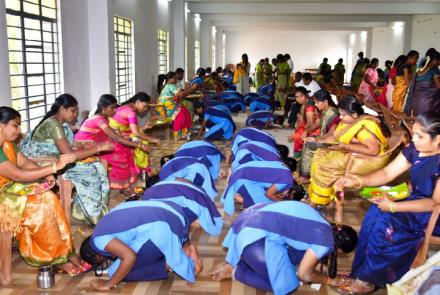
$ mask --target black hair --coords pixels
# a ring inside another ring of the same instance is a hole
[[[430,48],[426,51],[425,56],[430,56],[430,54],[433,54],[431,53],[438,51],[434,48]]]
[[[31,139],[37,129],[44,121],[53,116],[57,114],[60,108],[62,107],[66,109],[72,107],[76,107],[78,104],[77,100],[71,95],[66,93],[60,95],[56,98],[54,103],[52,104],[51,108],[37,125],[32,132],[31,137]]]
[[[290,59],[291,58],[289,54],[286,53],[284,56],[285,59]]]
[[[91,265],[94,271],[96,276],[100,277],[103,274],[103,270],[108,266],[107,261],[106,259],[103,264],[98,262],[97,255],[102,255],[95,251],[91,245],[91,236],[88,236],[87,238],[82,241],[80,248],[80,255],[82,259],[83,260]],[[97,271],[100,270],[100,272]]]
[[[105,95],[101,95],[97,105],[97,110],[95,111],[95,115],[98,114],[102,114],[102,109],[106,107],[110,106],[114,104],[117,104],[117,100],[114,95],[108,94],[103,94]]]
[[[422,126],[422,131],[428,134],[432,139],[438,135],[440,135],[440,113],[437,109],[436,111],[430,111],[419,114],[416,118],[416,121],[420,123]]]
[[[146,179],[145,186],[147,189],[151,187],[157,183],[160,182],[160,178],[159,175],[155,175],[151,176]]]
[[[404,55],[399,55],[395,60],[393,63],[393,67],[399,68],[406,60],[406,56]]]
[[[289,148],[285,145],[276,144],[276,148],[278,151],[280,155],[281,160],[287,159],[288,157],[289,152]]]
[[[178,68],[175,70],[175,74],[182,73],[183,74],[185,72],[184,69],[179,67],[180,68]]]
[[[419,52],[415,50],[412,50],[408,52],[407,57],[407,58],[417,56],[419,56]]]
[[[269,60],[270,59],[266,57],[265,60],[266,61],[268,62]]]
[[[171,71],[169,71],[166,76],[166,80],[167,82],[171,79],[175,78],[176,74],[175,72]]]
[[[296,171],[297,166],[297,162],[294,158],[290,157],[286,157],[286,158],[282,160],[285,165],[289,168],[292,173]]]
[[[212,72],[212,68],[211,67],[207,67],[205,71],[206,71],[207,74],[211,74]]]
[[[379,60],[376,58],[372,58],[370,64],[376,63],[379,64]]]
[[[286,200],[300,201],[304,198],[306,193],[305,190],[303,186],[295,182],[294,182],[293,186],[290,188],[288,193],[285,199]]]
[[[12,108],[6,106],[2,106],[1,108],[0,106],[0,123],[5,124],[9,123],[8,122],[17,118],[21,118],[21,116],[19,112]]]
[[[259,63],[260,62],[264,62],[264,59],[260,59]]]
[[[362,63],[369,65],[370,63],[370,59],[366,58],[364,58]]]
[[[200,77],[204,77],[206,74],[206,70],[203,68],[198,68],[196,72],[196,75]]]
[[[166,80],[166,74],[159,74],[158,77],[156,88],[157,92],[160,94],[164,86],[164,84]]]
[[[362,107],[363,106],[362,102],[357,99],[356,97],[352,96],[344,96],[338,105],[338,108],[345,111],[350,115],[355,114],[361,115],[365,113]]]
[[[349,253],[353,251],[357,245],[358,237],[356,231],[352,227],[345,225],[336,224],[332,224],[332,228],[334,239],[335,244],[335,248],[333,252],[329,256],[328,270],[328,274],[330,278],[335,278],[337,273],[337,250],[339,249],[345,253]]]
[[[272,63],[276,63],[277,61],[277,59],[276,58],[272,58],[271,62],[272,60]]]
[[[343,62],[343,58],[339,58],[338,61],[339,62],[343,63],[341,62]]]
[[[162,168],[167,162],[175,157],[175,155],[174,154],[171,154],[163,156],[160,160],[160,164]]]
[[[248,56],[245,52],[243,55],[242,53],[242,60],[245,60],[247,64],[248,62]]]
[[[130,103],[134,103],[138,101],[149,103],[151,100],[151,98],[147,93],[143,92],[138,92],[132,97],[128,100],[121,104],[121,105],[125,105]]]
[[[436,59],[439,59],[440,57],[440,53],[435,50],[432,50],[426,53],[428,54],[426,55],[424,60],[423,61],[420,65],[421,69],[422,68],[428,63],[430,63],[432,62]]]
[[[294,76],[296,81],[298,82],[302,79],[303,75],[303,73],[299,71],[295,73]]]
[[[273,123],[273,124],[277,124],[282,126],[284,123],[285,119],[283,115],[277,115],[274,120]]]
[[[358,55],[358,57],[363,57],[364,55],[364,53],[363,52],[359,52]]]
[[[295,94],[298,92],[299,92],[305,95],[306,96],[308,96],[308,91],[305,87],[301,86],[297,87],[296,87],[294,91],[294,95]],[[303,77],[304,79],[304,76]]]
[[[217,67],[215,72],[220,73],[223,71],[222,67],[218,66],[220,67]]]
[[[328,60],[329,59],[325,57],[324,59],[323,57],[323,62],[327,62]]]
[[[312,76],[309,72],[305,72],[304,74],[303,72],[302,79],[308,80],[312,80]]]
[[[390,60],[386,60],[385,63],[385,67],[391,67],[392,65],[392,61]]]
[[[284,55],[282,54],[278,54],[277,56],[277,60],[284,60]]]
[[[332,99],[331,95],[328,91],[324,90],[318,90],[320,91],[316,91],[313,96],[317,101],[327,101],[330,107],[331,106],[337,108],[337,107],[333,100]]]

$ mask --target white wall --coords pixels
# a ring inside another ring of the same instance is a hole
[[[354,66],[358,58],[358,52],[364,52],[364,56],[369,57],[369,53],[367,51],[367,45],[369,37],[367,31],[352,33],[347,37],[348,47],[346,61],[346,70],[345,81],[349,82],[351,78],[351,74]]]
[[[347,32],[292,31],[288,32],[280,32],[267,31],[263,32],[226,32],[226,64],[230,63],[235,64],[241,61],[241,56],[244,52],[248,54],[252,72],[254,71],[256,65],[261,58],[269,57],[270,60],[275,57],[279,53],[289,53],[294,63],[294,71],[303,71],[307,68],[317,68],[324,57],[328,57],[330,65],[336,64],[339,58],[346,59],[347,51]]]
[[[440,15],[417,15],[413,17],[412,25],[411,44],[411,49],[419,51],[421,56],[425,55],[426,50],[432,47],[440,51]]]
[[[393,60],[400,55],[404,53],[404,44],[405,38],[404,33],[405,31],[403,22],[399,22],[397,23],[392,23],[386,27],[374,28],[372,36],[372,52],[368,56],[372,58],[375,57],[379,59],[379,67],[383,68],[386,60]]]

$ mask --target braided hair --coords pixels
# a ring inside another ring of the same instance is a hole
[[[324,264],[328,264],[328,276],[331,278],[335,278],[337,274],[337,253],[338,249],[345,253],[349,253],[353,251],[357,245],[358,237],[356,231],[352,227],[345,225],[336,224],[332,224],[332,228],[333,232],[335,245],[334,250],[329,256],[324,259]]]
[[[108,262],[106,258],[111,258],[109,257],[105,257],[103,262],[99,262],[98,259],[98,255],[101,255],[92,247],[91,242],[91,236],[88,236],[82,243],[80,249],[80,255],[82,259],[91,265],[95,273],[95,275],[99,277],[102,276],[104,269],[105,269],[109,266]]]

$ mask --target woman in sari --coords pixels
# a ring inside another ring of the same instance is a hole
[[[387,106],[391,109],[393,105],[393,99],[394,87],[396,83],[397,70],[406,60],[406,55],[401,55],[394,61],[388,76],[388,81],[386,98],[387,102]]]
[[[440,64],[440,53],[436,51],[431,53],[421,65],[420,69],[416,73],[413,87],[409,95],[411,98],[411,108],[415,116],[430,110],[440,110],[440,70],[437,68]]]
[[[358,93],[359,94],[363,95],[363,98],[365,102],[374,102],[375,100],[370,91],[370,87],[374,88],[375,90],[378,78],[377,66],[379,65],[379,61],[377,58],[373,58],[370,64],[366,70],[364,74],[363,80],[362,80],[359,88]]]
[[[94,157],[90,158],[89,157],[98,153],[113,150],[115,146],[110,142],[103,142],[90,147],[73,149],[73,134],[67,124],[76,122],[78,111],[78,104],[76,99],[72,96],[68,94],[61,94],[55,101],[50,110],[43,118],[33,131],[26,137],[21,148],[23,153],[29,157],[35,158],[49,156],[57,156],[61,154],[68,154],[72,153],[76,156],[77,162],[72,166],[67,168],[62,177],[73,182],[76,192],[73,197],[72,212],[72,216],[76,219],[95,226],[99,219],[108,212],[108,207],[110,191],[107,174],[98,158]]]
[[[365,58],[361,60],[359,64],[356,65],[354,70],[353,71],[352,79],[351,82],[351,86],[353,90],[356,94],[364,77],[364,74],[368,65],[370,64],[370,60],[366,58]]]
[[[323,136],[328,133],[333,131],[339,121],[339,115],[337,107],[333,101],[329,92],[322,90],[315,92],[314,98],[315,106],[319,110],[320,114],[320,131],[319,135]],[[312,144],[308,142],[314,142],[318,139],[313,136],[305,139],[304,147],[301,154],[300,167],[299,172],[303,183],[308,181],[308,179],[310,176],[310,168],[312,159],[315,152],[317,148]]]
[[[255,88],[258,89],[265,84],[264,77],[264,59],[261,59],[255,68]]]
[[[327,149],[318,149],[315,153],[312,160],[310,175],[309,197],[311,204],[324,206],[333,201],[336,197],[333,185],[338,178],[344,175],[350,152],[370,156],[374,156],[383,155],[387,140],[382,132],[379,120],[374,117],[365,115],[360,101],[351,96],[345,96],[338,105],[339,111],[339,116],[341,121],[333,132],[327,134],[315,142],[322,143],[338,143]],[[364,164],[363,168],[372,171],[383,167],[385,159],[380,158],[378,162],[370,160]]]
[[[249,75],[251,66],[248,60],[248,58],[247,54],[243,54],[242,57],[242,62],[238,63],[235,70],[234,75],[233,83],[238,85],[237,86],[237,92],[242,93],[240,94],[245,95],[250,92],[249,79]]]
[[[304,142],[304,138],[310,136],[319,135],[320,129],[320,122],[317,110],[314,103],[313,99],[309,98],[308,93],[306,88],[301,86],[296,88],[294,93],[296,102],[301,105],[300,112],[298,115],[297,126],[295,129],[293,136],[289,136],[289,140],[294,142],[294,155],[296,159],[300,157]]]
[[[160,140],[149,136],[144,133],[138,125],[137,114],[142,115],[147,111],[147,107],[151,100],[150,96],[143,92],[139,92],[127,101],[123,103],[117,108],[114,116],[109,118],[109,126],[114,129],[121,135],[132,140],[133,141],[140,142],[134,152],[130,149],[125,150],[126,153],[121,155],[121,157],[112,160],[118,162],[117,165],[120,165],[121,169],[129,170],[132,176],[134,172],[130,160],[134,155],[135,163],[135,168],[137,172],[143,171],[150,172],[150,162],[149,155],[142,147],[142,145],[148,145],[149,143],[160,144]],[[114,183],[115,188],[125,189],[136,182],[137,178],[131,177],[127,184],[126,179],[122,173]]]
[[[57,196],[50,190],[56,181],[52,175],[63,169],[66,165],[75,161],[75,156],[71,153],[63,155],[52,165],[41,167],[24,156],[18,149],[15,142],[21,133],[20,127],[21,121],[20,114],[14,109],[7,107],[0,107],[0,235],[6,235],[5,242],[11,244],[11,236],[6,233],[12,234],[17,240],[18,249],[22,258],[31,266],[38,267],[52,265],[59,265],[58,270],[74,275],[90,269],[89,265],[85,264],[75,255],[74,246],[69,224]],[[0,258],[0,284],[8,285],[12,282],[11,270],[11,262]],[[44,182],[39,183],[42,178],[46,178]],[[0,255],[10,255],[7,253],[0,253]]]
[[[283,110],[286,103],[286,97],[287,89],[289,85],[290,75],[290,71],[289,66],[287,62],[282,54],[278,54],[277,56],[277,60],[278,62],[275,71],[277,75],[277,81],[275,95],[275,100],[280,102],[281,107]],[[288,109],[287,112],[289,111]]]
[[[115,115],[115,110],[117,106],[117,99],[112,95],[106,94],[101,96],[98,103],[97,110],[93,116],[84,121],[79,130],[75,135],[74,139],[76,142],[87,141],[94,144],[110,141],[114,143],[115,149],[111,152],[99,154],[99,156],[107,161],[111,168],[109,173],[110,189],[125,189],[137,181],[137,174],[133,154],[133,149],[138,148],[147,153],[150,152],[150,147],[139,142],[134,142],[116,133],[109,125],[109,118]]]
[[[412,190],[409,197],[401,201],[392,201],[385,197],[374,202],[369,208],[362,225],[352,267],[351,277],[355,279],[350,285],[346,286],[345,291],[358,294],[372,292],[376,286],[380,288],[397,281],[408,271],[425,236],[425,230],[434,206],[440,204],[440,117],[437,111],[420,114],[416,119],[413,129],[414,134],[412,143],[407,147],[386,167],[370,174],[358,177],[349,175],[338,180],[335,186],[344,187],[380,186],[390,182],[406,171],[410,171]],[[435,229],[435,236],[439,231],[438,224]]]
[[[397,113],[402,113],[404,109],[405,98],[407,94],[411,81],[413,77],[412,67],[416,65],[419,58],[419,52],[412,50],[406,55],[406,60],[397,70],[395,81],[396,81],[393,93],[393,111]]]
[[[172,122],[173,136],[174,140],[185,139],[187,138],[188,132],[192,125],[191,116],[190,112],[179,101],[189,94],[193,92],[198,87],[197,84],[192,84],[189,89],[183,90],[178,89],[176,76],[174,72],[169,72],[167,75],[167,83],[160,94],[158,101],[158,105],[157,110],[160,115],[165,117],[172,118]]]

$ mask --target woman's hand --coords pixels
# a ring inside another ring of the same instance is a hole
[[[378,206],[381,211],[386,212],[390,212],[390,205],[395,203],[394,202],[388,199],[387,195],[389,194],[384,193],[383,198],[377,199],[373,199],[372,202]]]
[[[152,123],[151,122],[147,122],[143,127],[143,129],[150,129],[154,127]]]
[[[110,290],[113,286],[112,287],[109,280],[99,279],[95,279],[91,281],[90,280],[89,286],[94,289],[97,290],[105,291],[106,290]]]
[[[148,153],[152,150],[151,149],[148,145],[141,144],[140,147],[141,150],[147,153]]]
[[[61,158],[56,162],[56,169],[59,170],[63,169],[65,166],[69,164],[74,162],[75,160],[75,155],[73,154],[63,154],[59,157]]]
[[[347,176],[349,177],[342,177],[336,180],[335,184],[334,182],[334,186],[337,190],[341,191],[344,187],[352,188],[358,185],[359,185],[359,181],[357,179]]]
[[[99,146],[99,150],[102,151],[113,151],[115,147],[113,143],[109,141],[105,141],[107,142],[100,143]]]

